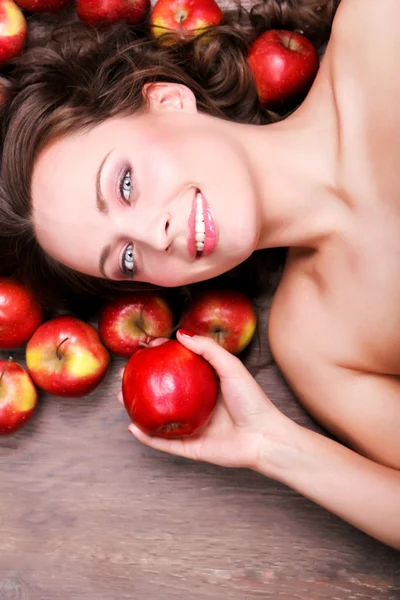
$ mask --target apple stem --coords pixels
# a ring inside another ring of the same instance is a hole
[[[58,359],[61,360],[63,358],[59,351],[60,347],[67,341],[69,340],[69,337],[67,337],[57,346],[56,353]]]
[[[0,377],[0,384],[4,375],[8,369],[13,359],[14,358],[10,357],[9,358],[2,371]]]

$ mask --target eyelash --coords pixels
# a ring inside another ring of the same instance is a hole
[[[135,260],[133,254],[133,244],[129,242],[124,248],[122,252],[120,264],[120,269],[122,273],[125,277],[129,277],[130,279],[134,279],[136,275],[137,271]],[[125,267],[125,263],[126,257],[128,250],[131,246],[133,268],[132,269],[128,269]]]
[[[124,204],[130,205],[132,200],[132,194],[134,187],[133,183],[132,170],[130,166],[126,166],[122,171],[119,178],[118,185],[118,193],[119,197]],[[130,176],[130,196],[128,201],[124,196],[123,189],[125,177],[129,174]]]
[[[121,200],[124,204],[130,205],[132,200],[131,199],[133,188],[132,174],[132,170],[130,166],[126,166],[122,171],[119,178],[118,187],[118,193]],[[126,278],[127,275],[130,279],[134,279],[137,271],[133,254],[133,243],[128,243],[130,244],[126,245],[122,252],[120,264],[120,269],[122,273]],[[125,199],[123,187],[125,179],[129,173],[130,177],[130,185],[129,200]],[[131,246],[132,250],[131,249],[132,254],[133,264],[133,269],[127,269],[125,265],[126,257],[128,250]]]

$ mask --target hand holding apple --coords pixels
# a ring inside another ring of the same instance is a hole
[[[141,347],[148,344],[155,338],[170,338],[173,327],[173,314],[168,304],[158,292],[141,292],[135,292],[122,294],[114,300],[107,302],[100,311],[98,323],[100,336],[108,349],[120,356],[129,357]]]
[[[29,375],[22,366],[10,359],[10,361],[0,360],[0,435],[8,435],[14,433],[22,427],[29,421],[33,414],[37,405],[38,399],[38,394],[33,382]]]
[[[110,357],[106,349],[101,342],[97,330],[91,325],[71,316],[60,316],[43,323],[36,331],[28,343],[26,350],[26,361],[28,370],[36,385],[51,394],[61,396],[78,397],[88,394],[98,386],[105,376],[110,362]]]
[[[24,16],[22,12],[12,0],[0,0],[0,64],[6,63],[20,54],[24,47],[27,35],[27,24]]]
[[[192,301],[189,306],[184,319],[181,324],[181,328],[192,334],[211,337],[221,346],[233,354],[238,354],[244,350],[250,342],[255,332],[257,319],[251,300],[243,293],[233,290],[216,289],[204,292]]]
[[[150,16],[151,34],[163,44],[172,44],[177,40],[189,40],[200,34],[208,27],[217,25],[223,20],[223,13],[215,0],[158,0],[154,6]],[[172,37],[159,38],[167,33],[172,34]]]
[[[123,374],[122,391],[124,405],[134,424],[147,434],[166,438],[190,436],[199,431],[208,421],[215,407],[218,394],[218,381],[214,371],[208,362],[175,340],[170,340],[162,344],[138,350],[128,361]]]
[[[260,102],[268,108],[277,108],[280,104],[303,98],[311,86],[317,73],[319,66],[317,51],[309,40],[303,35],[294,31],[278,30],[268,30],[254,41],[249,51],[248,62],[255,81]]]
[[[150,0],[76,0],[76,10],[78,15],[81,20],[91,25],[102,24],[108,24],[123,20],[133,23],[138,23],[142,22],[150,11]]]
[[[40,305],[32,293],[25,287],[18,282],[10,279],[0,279],[0,349],[13,349],[26,343],[41,323],[43,319],[43,312]]]
[[[213,340],[203,336],[187,337],[179,329],[177,335],[180,343],[185,345],[187,349],[204,358],[215,370],[220,382],[220,392],[217,404],[209,423],[195,435],[181,439],[164,439],[146,434],[134,423],[129,428],[130,432],[141,442],[155,449],[191,459],[204,461],[224,466],[256,469],[262,456],[265,465],[268,466],[268,457],[274,457],[280,446],[284,448],[291,433],[292,427],[298,427],[274,406],[239,358],[226,351]]]

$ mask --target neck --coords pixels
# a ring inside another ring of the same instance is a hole
[[[260,208],[260,233],[256,249],[276,247],[292,247],[317,248],[323,239],[332,234],[337,224],[337,200],[332,191],[334,187],[334,170],[336,162],[336,150],[331,140],[335,139],[332,120],[325,115],[316,115],[314,111],[298,110],[282,122],[264,126],[239,125],[237,133],[241,137],[241,141],[254,181]]]

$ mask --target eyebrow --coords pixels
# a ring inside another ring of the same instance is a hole
[[[109,151],[106,155],[102,161],[97,171],[96,178],[96,203],[98,211],[103,214],[108,214],[108,208],[107,203],[101,189],[101,179],[103,168],[108,158],[112,151]]]

